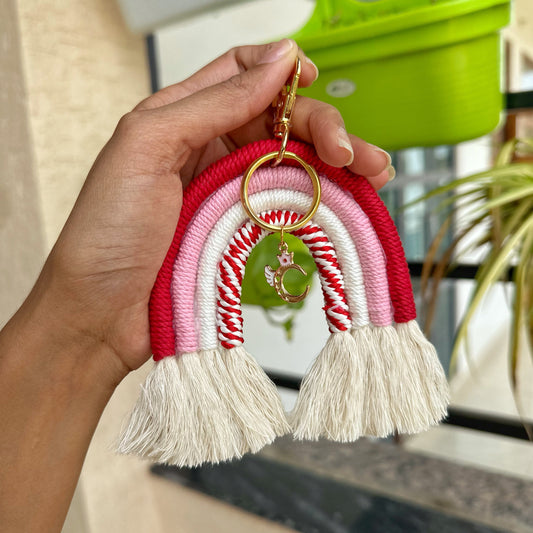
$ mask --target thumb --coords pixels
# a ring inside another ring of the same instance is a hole
[[[157,125],[156,130],[164,134],[166,145],[175,147],[176,155],[180,153],[184,146],[190,149],[199,149],[213,139],[242,126],[263,113],[270,105],[293,71],[298,51],[297,43],[287,38],[270,46],[255,65],[230,78],[215,85],[210,86],[174,103],[148,111],[151,116],[148,120],[153,120]]]

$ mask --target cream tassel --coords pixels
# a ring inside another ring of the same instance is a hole
[[[395,429],[391,411],[391,393],[389,385],[390,378],[396,363],[396,354],[383,327],[364,326],[351,331],[355,341],[365,347],[366,353],[365,361],[364,378],[363,423],[363,435],[383,438],[393,433]]]
[[[438,422],[445,414],[448,397],[446,380],[434,348],[421,333],[416,322],[405,324],[399,324],[395,327],[391,326],[363,328],[353,331],[370,336],[366,372],[366,386],[364,416],[364,434],[368,436],[385,437],[396,432],[406,434],[421,432]]]
[[[117,446],[117,452],[125,454],[135,454],[145,457],[149,457],[153,454],[157,455],[158,450],[167,449],[173,445],[173,440],[170,429],[175,426],[173,414],[177,413],[179,400],[185,400],[179,396],[183,389],[180,385],[181,378],[176,357],[167,357],[155,363],[150,373],[142,386],[141,393],[126,423],[123,425]]]
[[[231,349],[220,348],[220,352],[212,350],[208,357],[203,357],[206,352],[202,353],[202,360],[209,361],[211,365],[211,377],[221,400],[225,401],[233,413],[233,421],[238,427],[243,439],[246,444],[247,451],[256,452],[271,442],[278,436],[282,436],[291,430],[286,418],[279,394],[276,387],[251,355],[247,353],[242,345]]]
[[[290,429],[284,415],[279,396],[274,385],[255,361],[241,347],[230,350],[208,350],[162,359],[148,377],[128,423],[122,433],[118,447],[120,453],[140,455],[159,462],[191,467],[208,462],[214,463],[240,457],[248,451],[255,452],[274,440],[276,436],[287,433]]]
[[[389,366],[385,382],[389,392],[390,404],[389,412],[396,431],[400,433],[416,433],[422,431],[428,427],[427,405],[423,382],[427,378],[419,373],[413,356],[403,345],[396,330],[393,326],[377,327],[379,343],[383,356],[387,361]]]
[[[232,415],[225,403],[220,401],[214,389],[212,379],[206,371],[197,352],[183,354],[178,357],[168,357],[158,362],[146,382],[128,423],[122,434],[118,447],[119,453],[136,454],[159,462],[185,466],[194,466],[207,462],[217,462],[241,456],[246,450],[241,441],[239,432],[231,422]]]
[[[406,357],[421,383],[421,393],[424,398],[425,409],[422,423],[417,431],[425,430],[441,421],[447,414],[447,409],[450,399],[449,386],[445,374],[434,347],[424,336],[416,320],[405,323],[396,324],[396,329],[404,352]]]
[[[362,435],[362,417],[364,386],[364,376],[366,349],[362,344],[357,344],[349,332],[340,332],[331,334],[326,344],[316,359],[303,381],[295,408],[290,416],[295,438],[315,440],[322,436],[332,440],[343,442],[354,441]]]

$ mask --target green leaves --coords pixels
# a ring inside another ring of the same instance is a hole
[[[454,219],[458,221],[460,227],[451,244],[439,254],[446,235],[446,227],[442,228],[434,239],[426,256],[422,276],[423,295],[429,303],[425,328],[427,333],[430,329],[435,307],[439,284],[447,271],[453,267],[453,263],[460,261],[463,253],[474,250],[485,251],[475,279],[475,286],[467,309],[456,334],[451,365],[455,365],[459,348],[467,342],[468,328],[484,296],[499,281],[509,278],[509,272],[513,269],[512,283],[514,287],[509,354],[510,371],[512,384],[516,389],[518,361],[524,338],[528,339],[530,352],[533,345],[533,140],[518,140],[514,139],[503,146],[493,169],[453,181],[435,189],[413,203],[444,195],[440,208],[447,207],[451,210],[447,223]],[[512,162],[518,152],[526,162]]]

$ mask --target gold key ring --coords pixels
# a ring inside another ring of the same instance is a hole
[[[281,226],[277,226],[263,221],[253,210],[250,204],[248,190],[250,180],[254,172],[263,164],[268,161],[278,159],[278,152],[270,152],[258,158],[249,166],[244,175],[241,184],[241,200],[246,213],[256,224],[262,228],[271,232],[279,232],[283,229],[284,232],[292,232],[304,226],[313,217],[317,210],[320,202],[321,194],[321,186],[319,177],[315,169],[299,156],[292,152],[285,152],[283,157],[297,161],[307,172],[311,180],[313,187],[313,199],[309,211],[301,219],[294,223]]]

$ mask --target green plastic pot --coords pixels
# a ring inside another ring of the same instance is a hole
[[[311,88],[300,90],[301,94],[331,103],[342,112],[348,130],[390,151],[413,146],[431,146],[456,143],[481,136],[491,131],[498,125],[503,107],[500,79],[501,64],[499,30],[508,23],[510,15],[510,0],[378,0],[365,2],[358,0],[317,0],[315,11],[306,25],[293,37],[320,70],[320,77]]]

